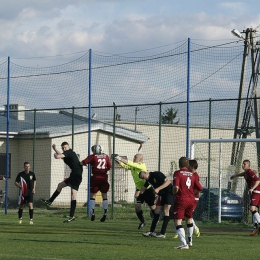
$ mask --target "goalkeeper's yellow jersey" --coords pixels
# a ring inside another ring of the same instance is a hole
[[[128,160],[127,164],[126,164],[122,162],[119,163],[121,167],[127,169],[131,171],[134,182],[137,190],[140,190],[143,186],[146,181],[142,179],[139,178],[139,173],[142,171],[147,171],[145,163],[141,163],[133,162]]]

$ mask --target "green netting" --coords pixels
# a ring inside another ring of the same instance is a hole
[[[108,154],[113,153],[114,143],[116,152],[130,159],[140,150],[144,155],[148,170],[162,170],[170,179],[180,157],[186,154],[187,126],[189,127],[189,139],[224,138],[233,138],[236,118],[244,46],[240,43],[229,43],[217,46],[203,46],[191,42],[190,63],[190,85],[189,122],[187,122],[187,79],[188,43],[186,42],[178,47],[164,53],[143,57],[129,57],[121,55],[103,55],[93,52],[90,60],[90,52],[65,64],[49,67],[28,67],[16,64],[11,59],[10,68],[10,95],[9,103],[21,105],[10,112],[10,128],[9,151],[11,158],[8,194],[10,205],[15,205],[18,193],[13,184],[14,178],[22,168],[24,161],[30,161],[37,177],[37,192],[35,196],[36,202],[42,197],[48,198],[55,189],[57,185],[67,174],[67,170],[63,162],[55,160],[51,148],[52,142],[58,145],[67,140],[82,159],[87,156],[88,146],[88,129],[89,95],[91,93],[91,105],[92,125],[91,144],[101,143]],[[130,172],[126,172],[121,169],[115,169],[115,176],[110,172],[111,188],[108,200],[112,201],[112,191],[116,204],[133,203],[134,185]],[[3,106],[7,104],[8,63],[6,59],[0,65],[0,101]],[[1,111],[1,137],[0,141],[1,165],[1,173],[5,171],[4,161],[6,149],[6,111]],[[78,196],[79,207],[86,205],[88,189],[87,171],[85,168],[83,181]],[[178,124],[163,124],[160,117],[169,109],[177,111],[176,119]],[[252,63],[249,55],[247,62],[245,84],[242,97],[247,96],[251,77]],[[68,189],[63,191],[56,203],[57,207],[69,206],[70,194]],[[254,125],[254,113],[252,113],[249,124]],[[246,100],[243,97],[241,112],[246,106]],[[0,182],[0,189],[5,190],[4,182]],[[240,122],[244,116],[240,113]]]

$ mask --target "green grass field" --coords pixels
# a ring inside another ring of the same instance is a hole
[[[39,210],[35,209],[34,221],[34,225],[29,225],[27,207],[24,211],[23,224],[19,226],[16,211],[8,212],[7,215],[0,213],[0,260],[11,259],[46,259],[50,260],[75,259],[107,259],[105,260],[134,259],[208,259],[232,259],[236,260],[252,259],[259,256],[259,249],[260,236],[250,237],[251,225],[247,225],[238,223],[198,223],[201,231],[201,237],[193,237],[193,246],[188,250],[175,250],[174,247],[180,244],[179,239],[173,239],[173,226],[172,221],[169,222],[166,239],[154,238],[146,238],[141,235],[143,231],[148,231],[151,221],[147,220],[147,224],[142,231],[137,230],[138,223],[138,219],[109,219],[103,223],[100,222],[101,213],[97,215],[96,221],[92,222],[86,216],[85,209],[76,209],[76,220],[70,223],[62,223],[69,210],[64,210],[50,211],[41,209]],[[161,223],[159,223],[156,231],[160,231]]]

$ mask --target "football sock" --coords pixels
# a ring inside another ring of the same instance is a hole
[[[76,207],[76,200],[72,200],[71,202],[70,213],[70,217],[74,217],[74,215]]]
[[[144,223],[143,211],[141,210],[137,212],[136,213],[136,214],[141,223]]]
[[[22,217],[23,211],[24,210],[19,208],[18,213],[18,218],[21,219]]]
[[[95,199],[91,198],[90,201],[90,208],[92,212],[92,216],[94,213],[95,203]]]
[[[252,213],[253,217],[253,220],[254,218],[259,225],[260,223],[260,216],[258,212],[257,211],[253,211]]]
[[[184,246],[185,245],[187,244],[185,236],[185,231],[182,225],[178,225],[180,226],[176,226],[177,233],[179,238]]]
[[[196,229],[197,227],[195,222],[193,218],[192,220],[193,224],[193,228]]]
[[[150,228],[150,232],[154,232],[157,224],[159,220],[160,215],[158,214],[154,214],[154,217]]]
[[[189,223],[191,224],[187,224],[187,233],[188,237],[192,238],[190,237],[192,237],[194,228],[193,227],[193,223]]]
[[[29,209],[29,213],[30,219],[33,219],[33,209]]]
[[[169,216],[164,216],[163,221],[163,222],[161,230],[161,234],[165,235],[169,220]]]
[[[56,190],[53,194],[49,200],[51,203],[53,202],[60,193],[60,192]]]
[[[107,214],[108,204],[108,200],[106,199],[104,199],[102,203],[104,212],[104,216],[105,215]]]

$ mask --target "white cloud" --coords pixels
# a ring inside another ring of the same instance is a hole
[[[1,0],[0,5],[0,10],[5,10],[0,17],[0,28],[1,32],[0,39],[0,57],[17,55],[21,57],[25,55],[36,56],[55,55],[92,49],[98,51],[110,53],[123,53],[152,48],[187,39],[217,40],[232,39],[231,30],[235,28],[242,29],[260,24],[259,13],[255,15],[248,15],[241,10],[248,10],[254,7],[251,1],[244,1],[236,2],[232,1],[217,3],[208,0],[208,6],[204,3],[202,11],[196,12],[191,9],[187,12],[180,6],[199,6],[192,2],[185,0],[178,4],[162,0],[159,5],[155,0],[149,0],[150,6],[147,1],[124,1],[124,5],[121,1],[67,0],[58,1],[46,0],[26,0],[22,1],[10,0]],[[20,41],[24,44],[17,45]]]
[[[36,33],[34,32],[30,32],[26,31],[22,33],[23,34],[18,35],[17,39],[20,41],[25,42],[23,43],[28,43],[33,42],[36,37]]]
[[[20,13],[18,15],[18,19],[25,20],[36,18],[37,18],[37,12],[33,9],[29,8],[25,8],[23,9],[22,9]]]
[[[246,13],[247,9],[247,4],[244,2],[223,2],[218,5],[222,8],[223,8],[223,10],[227,11],[233,14],[240,15],[241,15],[245,13]]]

